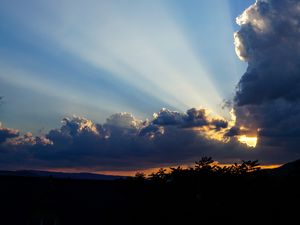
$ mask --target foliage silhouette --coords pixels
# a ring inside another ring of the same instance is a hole
[[[250,161],[252,160],[245,161],[243,160],[241,164],[235,163],[229,166],[221,166],[216,163],[212,158],[213,157],[208,157],[204,156],[198,161],[196,161],[194,166],[186,169],[180,166],[176,167],[170,167],[168,173],[166,169],[161,168],[156,172],[150,174],[147,179],[151,181],[158,182],[163,182],[179,180],[186,179],[196,179],[202,176],[225,176],[223,175],[232,176],[244,176],[247,174],[252,174],[257,172],[261,169],[259,166],[258,160]],[[142,174],[136,173],[136,180],[141,176],[146,179],[144,175],[146,174]]]
[[[195,170],[198,171],[204,170],[209,171],[213,171],[215,167],[213,164],[214,162],[214,160],[212,160],[212,157],[202,157],[201,160],[195,162]]]
[[[151,180],[155,182],[163,182],[167,181],[168,175],[169,175],[166,171],[166,169],[162,168],[160,168],[157,172],[151,173],[149,176],[150,180]]]
[[[133,178],[133,179],[137,181],[141,181],[141,182],[146,180],[146,174],[143,172],[137,172]]]

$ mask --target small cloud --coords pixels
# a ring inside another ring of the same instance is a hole
[[[17,130],[12,129],[3,127],[1,123],[0,124],[0,144],[6,141],[7,139],[12,138],[19,136],[19,131]]]
[[[33,134],[29,132],[25,134],[24,135],[8,139],[6,143],[6,145],[11,146],[18,146],[16,147],[25,146],[42,146],[49,145],[53,144],[53,142],[46,138],[42,136],[38,136],[36,137],[32,135]]]

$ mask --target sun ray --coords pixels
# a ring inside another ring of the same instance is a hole
[[[96,3],[92,8],[78,1],[78,4],[71,5],[66,3],[59,4],[59,8],[54,4],[47,3],[47,11],[55,16],[54,21],[37,12],[33,16],[40,18],[26,23],[25,25],[39,36],[76,56],[86,63],[108,72],[111,76],[128,81],[142,92],[146,93],[164,101],[173,106],[182,110],[201,105],[216,111],[223,98],[212,80],[209,72],[190,44],[187,35],[162,3],[158,2],[135,4],[116,4],[112,2]],[[23,22],[22,15],[15,15]],[[152,11],[155,11],[155,17],[153,17]],[[84,13],[84,17],[77,15]]]

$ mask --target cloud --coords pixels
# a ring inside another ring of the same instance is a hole
[[[222,128],[227,128],[228,124],[229,123],[225,120],[220,118],[210,118],[206,110],[204,109],[197,109],[193,108],[189,109],[186,113],[182,113],[175,111],[171,111],[167,109],[163,108],[163,109],[159,111],[160,112],[154,114],[154,119],[152,122],[153,124],[162,125],[176,125],[187,128],[190,127],[195,127],[214,126],[216,130],[220,130]]]
[[[36,146],[45,145],[49,145],[53,144],[50,140],[42,136],[33,136],[33,134],[29,132],[25,134],[24,135],[15,137],[7,140],[6,145],[11,146],[15,146],[19,148],[21,147],[28,146]]]
[[[164,108],[159,111],[159,112],[154,114],[154,118],[153,122],[154,124],[163,125],[179,125],[184,123],[185,117],[186,115],[182,113],[174,111],[171,111],[167,109]]]
[[[139,120],[129,113],[118,113],[111,116],[102,124],[95,123],[88,119],[81,117],[63,118],[61,128],[51,130],[44,136],[35,137],[30,133],[9,138],[0,145],[0,168],[22,169],[27,168],[36,169],[47,168],[83,168],[87,170],[120,170],[137,169],[188,163],[195,161],[204,155],[214,156],[216,159],[228,161],[246,156],[249,152],[247,147],[239,143],[234,139],[226,143],[213,138],[212,134],[222,134],[229,129],[227,121],[213,117],[203,109],[191,109],[184,113],[162,109],[149,120]]]
[[[215,128],[217,131],[221,131],[220,130],[228,127],[228,122],[224,120],[220,119],[214,119],[211,121],[211,125],[215,126]]]
[[[300,157],[300,152],[297,151],[300,143],[300,130],[297,126],[300,121],[300,9],[300,2],[297,0],[258,0],[255,4],[249,7],[241,16],[237,18],[237,22],[241,27],[239,31],[234,34],[236,48],[236,52],[241,59],[248,62],[248,66],[247,70],[238,83],[237,89],[234,101],[238,127],[243,127],[250,133],[259,135],[259,142],[258,147],[262,149],[268,149],[272,147],[274,156],[277,154],[282,154],[283,159],[294,159]],[[231,130],[228,134],[229,136],[238,131]]]
[[[17,130],[7,128],[3,127],[1,123],[0,124],[0,144],[4,142],[9,138],[17,137],[19,135],[19,131]]]
[[[227,137],[233,137],[241,134],[240,129],[240,128],[235,126],[231,128],[225,133],[226,138]]]

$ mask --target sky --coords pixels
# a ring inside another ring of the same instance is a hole
[[[266,165],[279,164],[300,158],[300,130],[297,126],[300,120],[300,0],[229,0],[177,1],[173,0],[147,1],[74,1],[42,0],[16,1],[0,0],[0,89],[1,100],[0,111],[0,169],[27,169],[68,170],[100,172],[107,171],[112,172],[146,170],[153,168],[191,163],[203,156],[211,156],[222,164],[255,159]]]
[[[151,118],[153,113],[164,107],[182,112],[192,107],[205,107],[217,114],[228,116],[228,112],[221,109],[222,101],[233,97],[235,86],[246,67],[235,55],[232,34],[238,28],[234,19],[254,1],[239,0],[213,1],[91,1],[35,1],[1,0],[0,15],[0,94],[4,97],[0,113],[2,123],[10,127],[37,134],[41,129],[47,131],[59,125],[61,118],[72,115],[83,116],[102,123],[110,115],[116,112],[131,112],[141,119]]]

